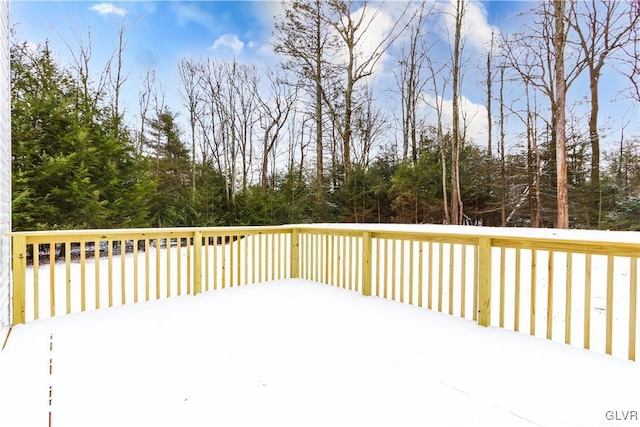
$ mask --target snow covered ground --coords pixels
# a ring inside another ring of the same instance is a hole
[[[0,426],[47,425],[50,416],[52,426],[299,425],[484,425],[489,426],[548,425],[622,425],[612,419],[640,414],[640,364],[497,328],[481,328],[471,321],[299,279],[290,279],[141,303],[41,320],[14,327],[4,350],[0,354]],[[638,425],[633,419],[623,425]]]

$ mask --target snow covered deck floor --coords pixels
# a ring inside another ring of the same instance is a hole
[[[302,280],[284,280],[143,303],[37,321],[15,327],[0,358],[0,426],[47,425],[51,411],[51,426],[330,425],[530,426],[535,425],[637,425],[640,414],[640,364],[501,329],[480,327],[470,321]],[[609,420],[625,416],[631,423]]]

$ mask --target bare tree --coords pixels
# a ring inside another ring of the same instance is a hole
[[[261,184],[265,192],[269,187],[268,163],[270,155],[274,152],[277,143],[281,136],[281,132],[286,125],[298,94],[298,88],[285,83],[285,79],[282,76],[268,71],[267,76],[269,83],[269,96],[267,99],[259,98],[261,109],[260,119],[263,130],[263,143],[261,173]]]
[[[366,86],[363,90],[362,101],[354,111],[354,121],[353,144],[354,151],[353,155],[355,164],[363,168],[368,168],[371,158],[371,152],[376,142],[384,133],[387,122],[386,118],[382,109],[376,107],[373,91],[370,87]]]
[[[153,125],[158,123],[158,118],[162,115],[166,113],[165,94],[165,89],[161,82],[156,79],[156,75],[154,70],[147,70],[146,74],[142,82],[142,88],[139,93],[140,123],[140,127],[137,145],[138,154],[156,158],[156,167],[160,163],[162,144],[161,138],[162,132],[153,132]]]
[[[225,141],[226,136],[225,129],[228,117],[225,109],[225,105],[220,105],[220,100],[223,99],[221,71],[222,67],[220,63],[211,58],[207,58],[200,66],[201,77],[199,81],[202,87],[203,107],[203,113],[197,117],[201,129],[201,133],[207,153],[210,153],[218,171],[226,178],[227,172],[224,162],[225,157],[223,152],[226,148]],[[230,199],[230,191],[227,178],[225,179],[225,191],[228,202]]]
[[[182,85],[179,91],[181,97],[189,113],[189,121],[191,141],[191,168],[192,200],[195,200],[196,186],[196,128],[199,105],[201,101],[201,96],[199,92],[201,86],[199,81],[200,77],[200,66],[196,61],[189,59],[181,59],[178,64],[178,73],[180,81]]]
[[[337,41],[336,36],[330,30],[330,26],[326,19],[326,2],[319,0],[295,0],[291,2],[283,2],[284,10],[284,18],[275,25],[276,31],[274,51],[291,59],[282,65],[289,70],[295,71],[303,88],[305,88],[312,100],[315,126],[315,149],[316,153],[315,176],[316,210],[317,217],[321,220],[325,219],[324,196],[324,154],[323,150],[324,138],[324,109],[323,92],[325,87],[331,79],[332,71],[328,65],[328,58],[335,53]]]
[[[91,27],[87,27],[86,41],[73,27],[72,30],[77,47],[73,47],[69,42],[60,35],[61,39],[67,48],[71,56],[73,62],[72,69],[76,72],[81,85],[81,91],[83,99],[79,100],[79,104],[83,107],[79,111],[86,115],[93,114],[89,107],[98,105],[100,100],[105,96],[108,79],[109,70],[113,59],[113,55],[110,56],[99,75],[97,83],[93,84],[92,79],[91,59],[93,55],[93,51]]]
[[[625,46],[620,49],[621,55],[618,55],[617,61],[619,64],[616,69],[629,79],[630,86],[627,91],[626,95],[630,98],[640,103],[640,25],[636,25],[631,31],[630,42]],[[636,13],[640,15],[640,4],[636,9]]]
[[[121,119],[120,102],[120,97],[122,89],[127,80],[128,80],[129,74],[123,75],[123,55],[128,43],[125,40],[125,33],[128,27],[128,24],[125,17],[122,22],[118,32],[118,45],[111,58],[115,58],[115,73],[109,66],[109,80],[113,96],[113,107],[115,120],[117,121],[116,131],[119,132]]]
[[[505,103],[504,98],[504,86],[505,78],[504,80],[505,67],[500,67],[500,78],[499,97],[500,131],[499,150],[500,158],[501,192],[501,226],[505,227],[507,223],[506,212],[506,206],[507,184],[505,158],[505,120],[504,107]]]
[[[142,88],[139,93],[140,124],[139,134],[137,144],[136,150],[139,155],[143,153],[145,133],[145,128],[148,118],[148,114],[150,106],[152,94],[155,87],[155,70],[147,70],[146,74],[142,81]]]
[[[202,130],[202,137],[205,142],[225,180],[225,189],[227,200],[231,205],[232,215],[236,214],[236,197],[238,191],[246,189],[251,182],[252,165],[254,154],[255,129],[259,119],[259,103],[258,98],[259,78],[256,66],[207,58],[197,68],[200,75],[197,81],[201,94],[197,102],[202,104],[202,113],[195,116]]]
[[[426,9],[426,1],[422,0],[409,27],[408,44],[402,48],[398,62],[397,72],[394,72],[401,99],[402,131],[402,159],[407,161],[409,154],[409,149],[411,145],[411,157],[414,163],[417,159],[418,149],[418,124],[417,115],[418,105],[427,81],[423,75],[426,59],[430,49],[426,42],[425,22],[433,13],[436,3],[431,3],[430,8]]]
[[[120,96],[122,89],[130,74],[123,74],[123,55],[127,45],[125,38],[128,23],[125,15],[118,31],[118,44],[114,51],[110,54],[97,77],[97,82],[93,82],[94,73],[91,67],[93,52],[91,27],[87,27],[86,40],[73,27],[72,30],[77,47],[73,47],[70,43],[61,36],[60,37],[70,53],[72,61],[72,67],[77,74],[81,87],[82,99],[80,103],[83,114],[92,114],[89,106],[99,106],[106,96],[111,95],[110,107],[115,121],[115,133],[119,134],[122,115],[120,108]]]
[[[569,24],[578,36],[578,43],[584,57],[589,75],[590,103],[589,135],[591,146],[591,160],[590,177],[592,188],[592,194],[596,195],[594,202],[599,206],[600,180],[600,139],[598,125],[599,101],[599,81],[602,69],[612,55],[618,50],[633,43],[633,31],[637,28],[640,17],[638,7],[631,2],[591,0],[577,3],[571,10]]]
[[[487,111],[487,154],[490,159],[492,155],[492,132],[493,128],[492,107],[492,102],[493,65],[494,43],[494,32],[492,31],[490,43],[486,56],[486,79],[487,99],[486,103]]]
[[[374,74],[375,68],[391,44],[397,39],[408,24],[404,18],[409,7],[408,5],[386,34],[365,54],[362,50],[362,46],[365,42],[369,29],[375,25],[376,20],[383,12],[380,6],[373,9],[368,1],[361,2],[357,11],[352,10],[356,3],[352,0],[329,0],[330,23],[339,36],[344,54],[340,66],[342,72],[340,96],[334,99],[327,91],[323,89],[323,98],[329,109],[341,138],[343,146],[343,160],[347,176],[352,169],[351,156],[353,125],[353,114],[355,107],[355,99],[359,83]]]
[[[226,199],[235,213],[237,170],[237,158],[238,150],[237,145],[235,103],[237,102],[234,88],[229,79],[233,74],[231,69],[233,65],[213,58],[208,58],[202,65],[201,70],[202,74],[200,82],[203,87],[203,94],[205,110],[209,120],[200,120],[203,130],[204,138],[209,141],[210,148],[219,169],[224,178]]]
[[[568,199],[566,167],[565,126],[565,103],[567,91],[584,68],[585,64],[580,49],[566,50],[572,47],[567,41],[569,28],[565,25],[569,11],[568,6],[573,8],[574,0],[567,5],[566,0],[560,1],[546,0],[537,4],[527,15],[532,17],[532,24],[523,24],[523,31],[517,33],[502,43],[504,53],[509,65],[528,85],[542,92],[549,101],[550,109],[550,151],[552,155],[551,162],[556,165],[555,174],[551,179],[555,181],[557,217],[555,223],[558,228],[568,227]]]
[[[461,69],[460,65],[463,47],[462,38],[462,24],[466,10],[466,0],[457,0],[455,14],[455,30],[452,64],[452,136],[451,181],[451,214],[452,224],[462,224],[463,220],[463,205],[461,197],[460,184],[459,157],[461,140],[460,119],[459,94],[461,85]]]
[[[500,94],[498,99],[500,106],[499,121],[500,133],[499,154],[506,152],[505,141],[506,132],[505,127],[506,116],[504,110],[508,110],[508,114],[518,119],[525,128],[527,184],[519,201],[503,222],[508,225],[518,209],[528,202],[530,225],[535,228],[540,226],[541,210],[541,186],[542,162],[537,140],[537,119],[538,115],[537,104],[537,91],[530,91],[530,84],[528,80],[521,81],[519,74],[514,78],[504,76],[509,69],[504,63],[499,66],[500,74]],[[503,92],[505,84],[508,79],[524,86],[524,93],[522,99],[516,98],[509,103],[505,101]],[[503,194],[507,194],[506,174],[503,174],[504,164],[503,156],[500,157]],[[524,98],[524,107],[521,103]]]
[[[445,150],[445,145],[442,116],[443,114],[443,105],[444,99],[442,95],[442,90],[438,85],[437,76],[442,73],[444,66],[437,70],[432,60],[428,57],[427,62],[431,77],[430,80],[433,87],[434,100],[432,104],[427,103],[436,113],[437,122],[436,127],[436,134],[440,157],[442,175],[443,211],[444,223],[451,224],[451,217],[448,205],[447,176],[447,172]],[[443,75],[443,87],[447,85],[448,81],[448,77]]]
[[[557,181],[557,228],[568,228],[569,222],[568,185],[566,151],[566,100],[567,88],[565,72],[565,61],[564,63],[566,39],[565,26],[566,0],[555,0],[553,4],[553,17],[555,26],[555,30],[553,42],[554,47],[555,75],[555,93],[556,115],[555,129],[556,139],[556,159]]]
[[[220,142],[222,146],[224,169],[226,180],[227,199],[230,203],[234,214],[236,210],[237,176],[237,145],[235,103],[234,88],[229,83],[228,79],[231,74],[229,70],[229,64],[225,63],[219,63],[212,66],[218,67],[215,84],[218,86],[218,98],[214,101],[218,116],[218,121],[220,125]]]
[[[537,138],[537,99],[534,94],[533,108],[531,105],[531,99],[529,95],[529,83],[525,81],[526,109],[527,145],[528,167],[529,172],[533,169],[533,174],[529,174],[530,215],[531,227],[538,228],[541,224],[541,211],[542,207],[541,194],[541,158]],[[532,188],[535,182],[535,199],[531,198]]]
[[[256,114],[258,110],[258,97],[259,77],[255,66],[246,64],[237,64],[234,59],[231,65],[229,79],[229,84],[232,88],[235,99],[233,103],[234,107],[233,113],[235,117],[233,120],[237,127],[235,134],[237,138],[237,149],[241,157],[242,167],[242,190],[246,190],[249,183],[249,176],[251,169],[253,158],[253,143],[255,126],[259,119]]]

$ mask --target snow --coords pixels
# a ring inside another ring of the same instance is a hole
[[[411,292],[417,304],[419,268],[418,258],[422,256],[423,272],[423,307],[428,305],[427,280],[430,275],[433,282],[432,294],[433,310],[438,308],[438,286],[442,282],[442,310],[448,313],[449,297],[453,299],[453,315],[471,319],[473,314],[474,252],[473,246],[466,246],[466,261],[462,260],[462,245],[453,245],[454,268],[450,270],[450,245],[445,243],[440,247],[438,243],[432,245],[433,257],[427,244],[422,244],[422,252],[420,256],[418,243],[396,240],[393,244],[397,255],[404,250],[405,262],[401,263],[397,256],[394,282],[403,284],[396,286],[396,299],[402,286],[406,303]],[[415,232],[475,236],[532,237],[551,240],[564,239],[589,242],[621,242],[637,244],[640,257],[640,232],[616,232],[592,230],[575,230],[481,227],[425,224],[421,225],[395,224],[315,224],[304,228],[329,228]],[[532,302],[535,308],[535,336],[547,337],[549,266],[549,251],[537,250],[535,293],[532,301],[532,250],[521,249],[519,332],[527,333],[531,331],[530,314]],[[618,357],[627,358],[629,353],[630,317],[630,263],[640,261],[624,256],[613,256],[613,277],[612,353]],[[516,250],[509,248],[505,249],[505,258],[502,264],[500,247],[492,249],[492,276],[491,325],[500,325],[500,275],[504,272],[504,327],[515,331],[515,300]],[[607,269],[608,259],[603,255],[592,255],[591,274],[591,297],[589,310],[590,326],[590,349],[605,354],[606,334]],[[570,343],[584,348],[586,261],[586,254],[574,253],[571,266]],[[553,278],[552,339],[564,344],[567,300],[567,254],[557,250],[553,255]],[[377,288],[385,278],[391,283],[393,278],[392,257],[385,254],[388,242],[373,238],[372,281],[375,295],[384,295],[381,289],[376,293]],[[462,267],[465,263],[465,308],[464,317],[461,309]],[[411,244],[414,252],[413,273],[414,283],[410,285],[408,279],[411,265],[408,260]],[[453,272],[453,295],[449,291],[449,276]],[[427,268],[429,256],[433,258],[433,269],[430,273]],[[640,332],[640,316],[636,317],[636,330]],[[439,279],[438,265],[442,258],[442,275]],[[636,354],[640,354],[640,338],[636,344]],[[376,264],[377,259],[383,260],[380,272]],[[338,262],[334,257],[329,260],[330,265]],[[640,296],[635,303],[640,306]]]
[[[0,356],[0,426],[44,425],[51,413],[52,425],[336,425],[610,425],[610,418],[640,415],[640,363],[627,362],[629,322],[629,257],[614,257],[613,358],[604,354],[607,257],[592,256],[591,347],[594,351],[582,350],[583,338],[585,255],[575,253],[572,268],[573,290],[571,346],[564,345],[566,254],[554,253],[553,340],[546,340],[548,251],[537,251],[536,336],[529,336],[531,251],[521,250],[520,333],[513,333],[515,251],[507,248],[502,265],[499,248],[493,248],[492,325],[498,325],[500,270],[505,274],[505,328],[482,328],[472,321],[474,247],[466,246],[465,316],[461,319],[462,245],[423,244],[396,241],[397,264],[392,268],[384,241],[374,238],[372,250],[380,256],[372,265],[373,297],[300,279],[275,280],[288,277],[290,253],[276,261],[270,255],[290,248],[289,237],[250,236],[229,244],[209,246],[205,290],[226,283],[227,288],[192,296],[187,294],[187,249],[175,247],[113,256],[111,275],[105,258],[100,259],[99,285],[96,289],[96,259],[87,259],[84,274],[87,313],[80,312],[82,271],[78,262],[39,266],[39,320],[14,327]],[[482,235],[526,236],[640,243],[639,233],[484,228],[424,225],[322,224],[311,226]],[[316,249],[324,240],[302,236],[302,257],[330,267],[313,271],[303,264],[301,274],[360,289],[363,269],[346,263],[347,256]],[[382,299],[384,277],[396,282],[395,296],[399,299],[401,286],[406,304],[410,291],[417,306],[418,261],[421,255],[423,267],[423,306],[428,302],[427,279],[431,274],[433,311]],[[27,320],[33,319],[34,268],[27,267]],[[448,312],[450,273],[453,277],[453,316],[436,312],[438,283],[442,282],[442,310]],[[54,276],[56,317],[50,318],[50,277]],[[141,302],[146,298],[145,257],[149,256],[149,302]],[[348,253],[362,253],[362,241],[352,240]],[[65,316],[67,279],[70,285],[70,315]],[[113,307],[106,309],[111,279]],[[233,283],[261,282],[251,285],[228,288]],[[433,270],[425,269],[433,250]],[[6,337],[7,329],[0,331],[0,346]],[[95,310],[96,291],[102,309]],[[132,285],[137,263],[137,289]],[[408,284],[412,264],[414,284]],[[445,266],[439,278],[437,264]],[[449,270],[451,253],[456,264]],[[406,258],[413,252],[413,264]]]
[[[492,426],[547,425],[610,425],[606,411],[640,411],[640,364],[493,327],[482,328],[472,321],[299,279],[290,279],[231,288],[51,318],[14,327],[0,359],[0,426],[46,425],[50,411],[53,425],[77,426],[262,425],[483,425]],[[53,400],[49,406],[49,386]]]
[[[434,233],[443,233],[467,236],[523,237],[554,238],[562,238],[576,240],[610,242],[621,242],[634,243],[640,245],[640,232],[632,232],[601,230],[566,229],[542,228],[487,227],[477,226],[429,224],[382,224],[372,223],[354,224],[342,223],[338,224],[327,223],[323,224],[301,224],[297,227],[308,228],[325,228],[374,230],[389,231],[408,231]]]

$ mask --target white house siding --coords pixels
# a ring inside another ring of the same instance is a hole
[[[11,166],[10,85],[9,37],[9,0],[0,0],[0,329],[10,324],[10,268],[11,264],[10,239],[6,234],[11,230]]]

